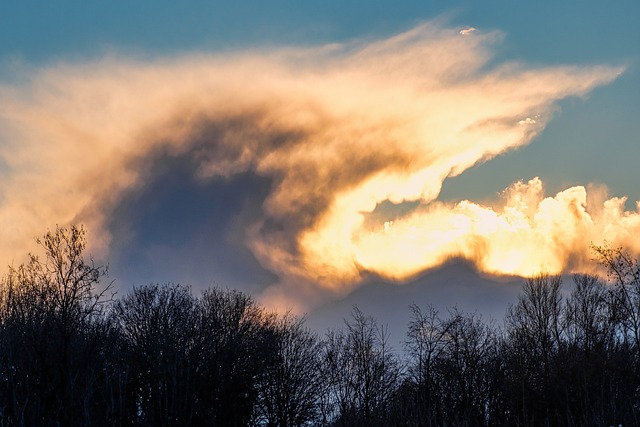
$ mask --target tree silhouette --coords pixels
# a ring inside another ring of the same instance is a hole
[[[200,356],[197,362],[198,376],[196,386],[197,399],[201,404],[202,410],[197,413],[197,422],[225,426],[241,426],[248,425],[254,421],[259,400],[259,387],[262,377],[272,360],[276,345],[273,328],[274,316],[269,315],[250,297],[238,291],[228,291],[217,289],[210,289],[204,292],[199,302],[198,341]]]
[[[607,276],[576,274],[569,289],[563,289],[561,277],[543,274],[525,279],[518,301],[508,309],[502,326],[484,320],[477,314],[450,309],[444,318],[431,306],[411,305],[403,364],[388,344],[387,330],[356,307],[341,329],[330,330],[322,339],[305,327],[305,318],[268,312],[250,296],[239,291],[210,288],[195,297],[187,286],[169,284],[137,286],[116,301],[110,296],[110,284],[100,284],[107,271],[83,256],[86,245],[84,228],[61,226],[36,241],[42,251],[17,267],[10,267],[0,286],[0,425],[33,426],[101,425],[118,426],[314,426],[487,426],[500,425],[541,426],[640,425],[640,263],[621,248],[594,247],[594,251]]]
[[[317,419],[319,412],[319,398],[322,385],[320,356],[321,344],[317,336],[304,326],[304,319],[299,318],[286,314],[275,322],[273,338],[275,342],[273,357],[266,367],[260,383],[260,418],[268,426],[290,427],[307,425]]]
[[[55,420],[61,420],[65,424],[88,424],[92,418],[92,398],[100,369],[99,353],[104,330],[103,311],[110,285],[101,290],[97,289],[101,279],[106,275],[106,268],[85,260],[83,254],[86,244],[84,228],[72,226],[68,228],[59,227],[36,241],[43,250],[43,257],[30,253],[26,263],[10,269],[2,284],[2,302],[0,318],[2,323],[2,376],[4,400],[12,403],[5,408],[7,419],[16,424],[43,425],[55,424]]]
[[[196,339],[193,326],[196,320],[195,302],[188,288],[175,285],[150,285],[136,288],[123,298],[115,303],[113,310],[113,319],[124,344],[122,350],[126,355],[129,374],[135,394],[127,396],[135,403],[135,416],[140,424],[163,426],[190,424],[194,413],[194,403],[193,384],[195,372],[192,361],[197,359],[195,345]]]
[[[351,319],[345,321],[346,330],[331,331],[327,334],[323,356],[323,376],[327,383],[323,400],[323,417],[327,423],[331,421],[340,426],[363,425],[376,425],[384,422],[400,380],[401,371],[398,359],[388,346],[388,336],[384,328],[380,327],[373,317],[364,315],[358,308],[354,307]]]

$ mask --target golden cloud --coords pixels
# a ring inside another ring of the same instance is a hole
[[[2,146],[0,194],[0,261],[7,263],[31,247],[32,237],[55,223],[84,222],[91,232],[92,252],[107,257],[110,237],[105,224],[125,193],[144,186],[157,155],[189,155],[197,162],[199,179],[217,179],[248,171],[273,179],[273,187],[263,206],[262,219],[247,230],[247,244],[263,266],[281,276],[283,283],[299,283],[331,290],[351,289],[369,272],[400,281],[458,255],[473,261],[484,271],[502,274],[529,274],[537,271],[560,272],[586,253],[591,240],[631,245],[628,238],[639,231],[640,213],[624,212],[622,199],[603,200],[601,206],[591,206],[584,187],[575,187],[545,198],[540,179],[514,184],[494,206],[484,206],[468,201],[448,205],[437,200],[443,181],[495,156],[530,142],[549,120],[555,102],[569,96],[585,96],[592,88],[612,81],[622,70],[616,67],[565,67],[530,68],[512,63],[488,67],[492,45],[501,38],[500,33],[473,31],[473,37],[461,37],[459,31],[428,23],[396,36],[373,42],[216,55],[198,54],[146,61],[114,56],[88,62],[64,63],[28,71],[21,84],[0,84],[0,142]],[[400,216],[372,222],[375,209],[385,203],[417,203],[418,207]],[[290,289],[289,285],[267,292],[273,298]]]

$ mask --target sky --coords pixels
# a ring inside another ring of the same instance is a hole
[[[520,277],[542,271],[565,274],[592,268],[590,245],[608,242],[640,255],[639,119],[640,4],[636,1],[537,2],[503,1],[298,2],[284,1],[193,1],[187,6],[167,1],[2,3],[0,16],[0,263],[14,264],[35,247],[33,238],[60,224],[81,223],[88,229],[89,250],[99,262],[109,262],[111,279],[123,292],[135,285],[168,282],[188,284],[197,290],[212,285],[245,290],[267,306],[309,313],[310,322],[321,327],[346,314],[357,303],[388,322],[407,317],[409,303],[459,307],[499,316],[517,293]]]

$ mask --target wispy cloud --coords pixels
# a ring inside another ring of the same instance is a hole
[[[570,96],[580,96],[614,79],[622,70],[615,67],[555,67],[530,69],[512,63],[486,70],[492,46],[500,34],[476,32],[473,37],[460,37],[459,31],[426,24],[394,37],[366,44],[352,44],[215,55],[202,54],[145,61],[115,56],[84,63],[63,63],[29,72],[25,84],[0,86],[0,133],[2,153],[0,192],[0,259],[4,263],[31,247],[32,237],[55,223],[83,222],[90,228],[94,252],[108,257],[108,219],[125,193],[144,187],[156,156],[191,156],[199,179],[212,180],[248,171],[274,180],[259,220],[247,230],[246,243],[264,267],[281,277],[281,284],[269,290],[266,296],[275,300],[297,292],[301,295],[319,288],[336,291],[352,288],[369,272],[401,280],[454,256],[464,256],[489,272],[523,274],[539,268],[557,272],[585,254],[589,239],[626,243],[625,233],[637,233],[639,214],[624,212],[620,199],[607,200],[603,206],[590,206],[584,188],[576,187],[544,199],[540,180],[514,184],[494,207],[467,202],[451,205],[436,202],[444,180],[504,152],[528,144],[548,121],[555,101]],[[417,203],[419,207],[401,216],[376,220],[380,203]]]
[[[465,36],[469,35],[475,31],[476,31],[476,28],[472,27],[468,27],[459,31],[459,34]]]
[[[528,117],[524,119],[519,121],[518,124],[523,125],[532,125],[536,123],[536,120],[529,117]]]

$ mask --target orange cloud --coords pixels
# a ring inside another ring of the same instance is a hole
[[[115,56],[84,63],[65,63],[28,71],[24,83],[0,85],[0,143],[3,147],[0,192],[0,260],[5,263],[31,247],[32,237],[56,223],[84,222],[91,231],[93,252],[106,257],[110,237],[105,223],[124,194],[143,186],[157,155],[190,155],[199,167],[194,173],[203,181],[248,171],[273,179],[273,189],[264,204],[262,219],[247,230],[247,244],[263,266],[279,275],[284,283],[305,283],[308,289],[346,290],[358,283],[366,271],[401,280],[454,256],[467,257],[488,273],[527,274],[540,270],[560,271],[586,249],[590,238],[604,237],[622,244],[629,233],[637,232],[639,214],[624,212],[620,199],[612,199],[590,210],[584,188],[576,187],[544,199],[540,180],[514,184],[497,206],[482,206],[466,201],[450,206],[436,201],[444,180],[504,152],[528,144],[550,119],[554,102],[569,96],[583,96],[595,87],[612,81],[623,70],[615,67],[553,67],[532,69],[514,63],[488,68],[492,44],[500,39],[500,33],[473,31],[473,37],[462,37],[459,31],[428,23],[396,36],[375,42],[217,55],[204,54],[143,61]],[[383,203],[417,202],[420,208],[373,226],[367,219]],[[268,291],[270,298],[292,291],[288,285]]]

